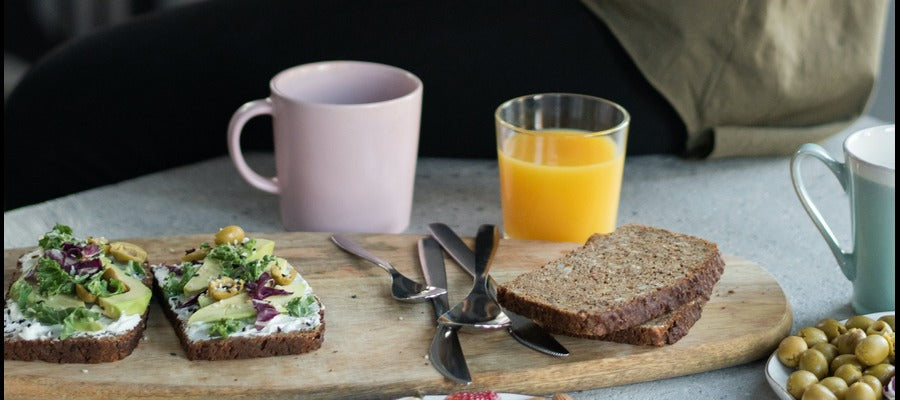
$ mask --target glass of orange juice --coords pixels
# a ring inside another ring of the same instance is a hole
[[[605,99],[586,95],[563,93],[545,93],[518,97],[505,102],[497,108],[495,115],[504,235],[510,238],[574,242],[585,242],[593,233],[608,233],[615,230],[630,116],[622,106]]]

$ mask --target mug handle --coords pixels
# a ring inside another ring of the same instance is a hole
[[[829,246],[843,273],[852,282],[855,278],[855,268],[851,260],[852,252],[845,252],[841,247],[832,231],[817,208],[810,199],[802,179],[800,168],[802,161],[808,157],[812,157],[824,163],[837,178],[846,193],[849,182],[847,169],[844,164],[835,160],[819,145],[808,143],[800,146],[791,159],[790,165],[791,169],[791,177],[794,188],[804,208]]]
[[[278,184],[277,177],[266,178],[253,171],[246,162],[240,146],[240,141],[242,130],[247,121],[256,116],[266,114],[272,115],[273,111],[271,100],[267,98],[248,102],[241,106],[233,115],[229,124],[227,136],[229,154],[240,175],[252,186],[266,192],[276,194],[280,193],[280,188]]]

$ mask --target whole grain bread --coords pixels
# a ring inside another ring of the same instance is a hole
[[[63,340],[55,339],[28,339],[4,337],[4,360],[33,361],[37,360],[54,363],[86,363],[91,364],[118,361],[130,355],[136,347],[141,339],[146,328],[149,308],[142,314],[141,321],[132,329],[115,336],[97,337],[71,337]],[[12,283],[20,278],[22,269],[21,261],[19,262],[8,287],[7,285],[4,299],[9,300],[9,291]],[[149,272],[148,264],[144,262],[145,275],[142,281],[148,288],[152,286],[152,277]]]
[[[511,310],[531,318],[552,332],[578,337],[619,339],[631,343],[657,343],[663,340],[664,332],[693,324],[699,316],[683,312],[676,312],[671,323],[658,324],[649,321],[669,313],[688,303],[701,299],[700,309],[708,298],[724,270],[724,264],[716,244],[696,237],[644,225],[624,225],[611,234],[595,234],[581,247],[560,258],[519,276],[499,286],[497,294],[500,303]],[[645,323],[650,323],[649,327],[637,327]],[[673,332],[673,338],[684,333]]]
[[[154,288],[154,295],[158,300],[167,318],[173,326],[187,358],[191,360],[223,360],[252,358],[299,354],[316,350],[320,348],[324,340],[325,323],[324,308],[318,298],[315,299],[319,304],[321,323],[313,329],[278,333],[265,336],[216,338],[207,340],[191,340],[186,333],[186,323],[178,318],[158,284]]]
[[[675,343],[687,334],[696,321],[700,319],[703,307],[708,300],[704,298],[699,298],[683,305],[668,313],[633,327],[613,332],[600,336],[584,336],[585,338],[637,345],[656,346],[661,346]]]

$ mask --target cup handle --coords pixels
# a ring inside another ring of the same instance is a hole
[[[248,102],[241,106],[233,115],[229,124],[227,137],[229,154],[240,175],[252,186],[263,191],[275,194],[280,192],[277,177],[266,178],[253,171],[246,162],[240,146],[240,141],[242,130],[247,121],[256,116],[266,114],[272,115],[273,110],[271,100],[267,98]]]
[[[819,145],[808,143],[801,146],[791,158],[791,177],[794,188],[804,208],[829,246],[843,273],[852,282],[855,278],[855,267],[851,261],[852,252],[845,252],[841,247],[832,231],[817,208],[810,199],[804,184],[800,170],[801,162],[808,157],[812,157],[824,163],[837,178],[846,193],[849,182],[847,169],[844,164],[835,160]]]

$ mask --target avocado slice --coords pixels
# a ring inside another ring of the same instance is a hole
[[[185,285],[183,289],[185,295],[189,296],[197,293],[208,287],[209,281],[220,275],[222,271],[221,265],[216,261],[207,257],[203,264],[196,272],[194,277],[189,280]],[[263,258],[264,256],[273,254],[275,244],[272,240],[256,238],[256,251],[247,256],[247,261],[254,261]]]
[[[274,251],[275,242],[271,240],[262,238],[253,238],[256,242],[256,251],[247,257],[247,261],[254,261],[262,258],[267,255],[272,255]]]
[[[120,280],[128,288],[127,292],[107,297],[99,297],[97,301],[102,309],[102,314],[114,319],[118,319],[121,315],[130,315],[134,314],[141,315],[146,311],[152,292],[141,281],[130,276],[114,265],[107,265],[107,271],[111,272],[113,278]]]
[[[292,299],[298,297],[303,297],[306,289],[307,285],[301,281],[298,281],[285,286],[278,285],[276,287],[292,293],[289,295],[275,295],[264,299],[281,313],[286,313],[286,304]]]
[[[72,308],[85,307],[85,303],[75,296],[61,293],[45,297],[39,294],[37,288],[26,281],[24,277],[16,281],[10,288],[9,297],[12,299],[17,299],[19,295],[19,291],[17,290],[19,286],[18,282],[22,282],[31,287],[31,290],[26,299],[26,303],[33,304],[41,302],[43,306],[53,309],[62,310]]]
[[[71,295],[61,294],[57,294],[44,298],[43,305],[54,309],[63,309],[72,308],[85,307],[85,303],[76,297]]]
[[[196,272],[194,277],[189,280],[184,286],[183,291],[186,296],[190,296],[207,288],[209,284],[209,281],[220,275],[222,272],[222,268],[218,261],[207,258],[201,266]]]
[[[251,302],[248,294],[244,293],[243,293],[221,300],[199,309],[190,316],[187,322],[189,324],[197,322],[211,322],[223,319],[239,319],[255,317],[257,313]]]

